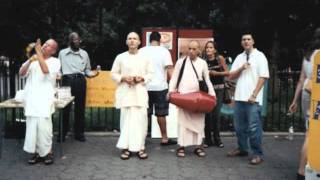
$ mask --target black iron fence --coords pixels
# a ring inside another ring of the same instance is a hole
[[[295,114],[288,116],[288,108],[294,95],[296,84],[299,78],[299,71],[292,71],[288,68],[283,70],[277,70],[277,65],[270,65],[270,78],[266,87],[266,91],[265,103],[263,107],[264,127],[264,131],[288,131],[288,129],[292,124],[296,131],[304,131],[304,121],[302,117],[301,109]],[[15,64],[15,61],[11,61],[5,57],[0,57],[0,102],[14,97],[17,90],[23,89],[25,80],[23,78],[19,77],[18,72],[21,62]],[[85,116],[86,120],[86,131],[110,131],[119,130],[120,111],[114,108],[86,108],[86,112]],[[11,110],[6,110],[3,116],[6,120],[7,130],[14,124],[16,125],[22,119],[24,119],[22,110],[17,110],[13,109]],[[228,106],[224,106],[222,112],[221,131],[228,131],[233,130],[232,109]],[[58,124],[57,115],[54,115],[54,124],[56,129]]]

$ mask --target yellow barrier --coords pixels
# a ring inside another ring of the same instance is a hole
[[[112,81],[110,71],[100,71],[98,76],[97,76],[93,78],[87,78],[87,84],[86,103],[86,107],[114,107],[115,94],[116,84]]]
[[[308,139],[308,161],[312,169],[316,170],[316,171],[320,172],[320,51],[319,51],[315,54],[314,61],[313,69],[312,82],[312,87],[311,102],[310,115],[310,119]]]

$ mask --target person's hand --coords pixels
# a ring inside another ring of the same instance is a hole
[[[241,67],[242,70],[246,70],[246,69],[250,68],[250,63],[246,62],[247,63],[244,63]]]
[[[289,106],[289,110],[287,110],[291,113],[293,113],[297,111],[297,104],[298,103],[294,102]]]
[[[177,90],[173,90],[175,91],[168,92],[166,96],[166,100],[169,101],[170,99],[170,95],[173,93],[179,92]]]
[[[38,58],[39,57],[35,54],[33,55],[29,58],[30,63],[31,62],[36,61]]]
[[[166,101],[169,101],[170,100],[170,96],[171,92],[168,92],[166,95]]]
[[[214,70],[210,70],[209,73],[211,76],[215,76],[217,73],[218,72]]]
[[[35,51],[37,55],[42,54],[41,45],[41,40],[39,39],[37,39],[35,46]]]
[[[92,71],[92,73],[91,77],[95,77],[99,75],[99,71],[95,70],[97,71]]]
[[[134,79],[134,77],[130,76],[126,76],[122,77],[121,81],[126,83],[130,85],[134,85],[135,84]]]
[[[174,92],[168,92],[166,95],[166,100],[169,101],[170,99],[170,94]]]
[[[58,74],[56,77],[56,80],[62,80],[62,76]]]
[[[135,76],[134,78],[134,82],[137,84],[144,81],[144,78],[140,76]]]
[[[255,103],[256,103],[256,96],[255,95],[251,95],[249,99],[248,98],[248,102],[252,104]]]

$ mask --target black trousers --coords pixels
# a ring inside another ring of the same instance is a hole
[[[70,86],[71,88],[71,95],[75,97],[74,104],[74,133],[75,137],[83,136],[84,134],[85,118],[85,113],[86,91],[86,80],[83,74],[72,74],[70,75],[64,75],[62,81],[62,85],[65,86]],[[63,137],[66,135],[69,130],[69,123],[71,107],[70,103],[63,111]]]
[[[215,143],[221,142],[220,133],[220,110],[222,106],[223,90],[224,89],[215,89],[216,96],[217,100],[217,104],[215,108],[212,111],[212,112],[206,114],[205,119],[205,142],[207,145],[211,145],[213,144],[212,137],[212,130],[213,132],[213,138]]]

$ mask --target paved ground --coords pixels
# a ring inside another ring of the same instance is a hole
[[[56,153],[55,163],[50,166],[39,164],[31,166],[26,163],[29,156],[22,151],[22,147],[23,141],[5,139],[4,143],[3,156],[0,160],[0,180],[35,180],[39,179],[54,180],[102,180],[106,179],[111,180],[119,180],[123,179],[138,180],[164,179],[169,180],[263,180],[294,180],[298,162],[299,151],[303,140],[303,136],[295,137],[294,141],[289,141],[282,138],[275,138],[271,136],[264,137],[265,162],[258,166],[248,165],[248,157],[240,158],[230,158],[226,157],[226,152],[234,147],[236,140],[234,137],[222,137],[226,147],[222,149],[212,147],[207,150],[207,157],[203,158],[199,158],[192,153],[192,149],[188,149],[186,158],[178,158],[174,155],[176,146],[162,147],[159,146],[159,140],[151,139],[147,138],[147,150],[149,154],[149,159],[145,160],[140,160],[135,156],[125,162],[119,158],[119,151],[115,147],[117,137],[94,137],[92,136],[87,138],[87,142],[83,143],[69,139],[64,144],[65,158],[59,159],[58,147]]]

